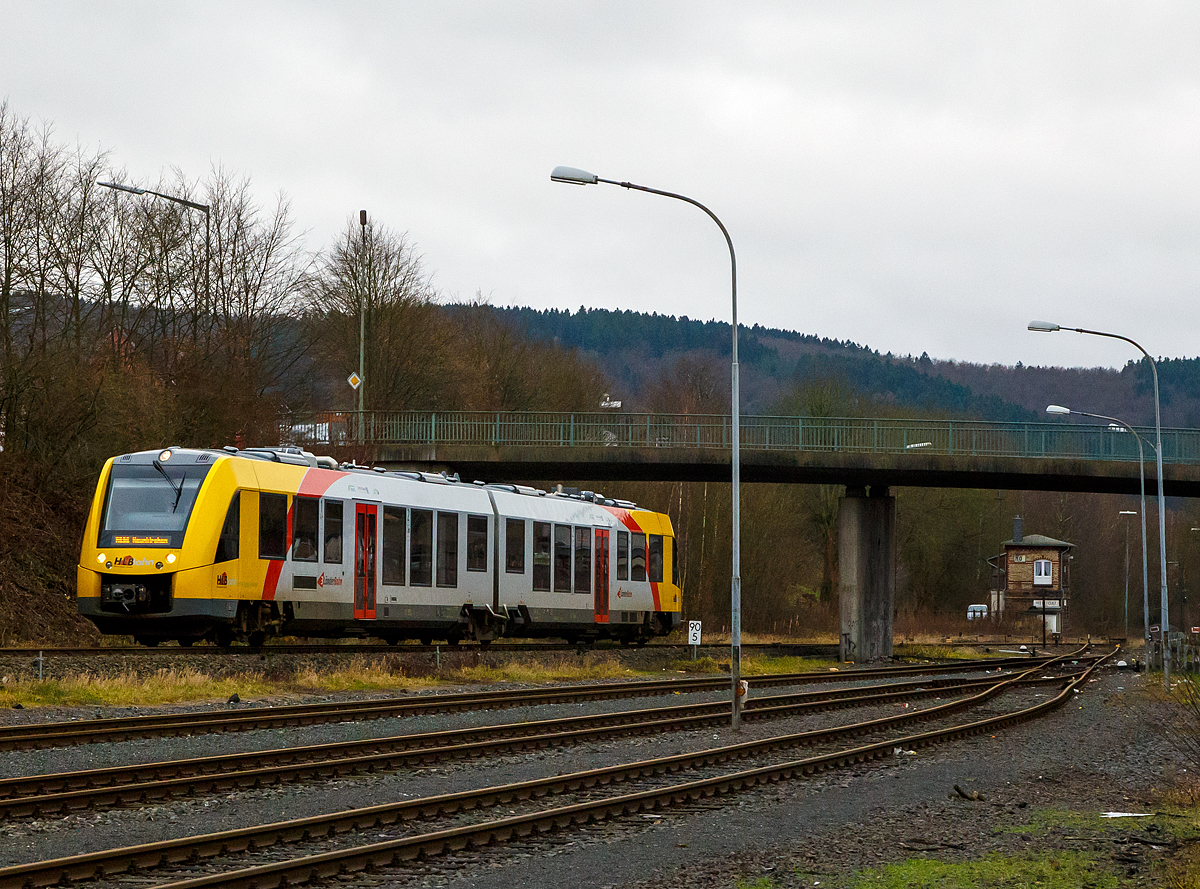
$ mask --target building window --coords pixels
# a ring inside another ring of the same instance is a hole
[[[1048,586],[1052,585],[1052,562],[1049,560],[1036,560],[1034,563],[1034,579],[1033,581],[1035,586]]]
[[[551,523],[535,522],[533,524],[533,554],[532,587],[533,591],[551,591]]]
[[[410,586],[432,586],[432,538],[433,518],[432,511],[413,509],[410,514],[410,536],[409,557],[410,561],[409,580]]]
[[[287,496],[283,494],[267,493],[260,493],[259,504],[259,523],[260,527],[259,550],[259,557],[265,559],[284,559],[287,554]]]
[[[383,513],[382,564],[382,583],[390,585],[403,585],[405,580],[404,574],[405,566],[406,510],[401,507],[384,506]]]
[[[329,564],[342,564],[343,560],[343,505],[341,500],[325,500],[324,540],[324,563]]]
[[[525,574],[525,520],[508,518],[506,522],[506,548],[505,557],[506,573],[519,574]]]
[[[442,587],[457,587],[459,517],[457,513],[447,513],[439,512],[437,516],[438,525],[437,532],[437,586]]]
[[[568,525],[556,525],[554,527],[554,574],[553,578],[554,592],[570,592],[571,586],[572,527]]]
[[[629,552],[630,536],[628,531],[618,530],[617,535],[617,581],[629,580]]]
[[[291,555],[293,561],[315,562],[319,559],[316,545],[319,523],[319,500],[315,498],[297,497],[293,501],[293,535]]]
[[[487,571],[487,546],[488,538],[487,531],[488,521],[486,516],[467,515],[467,571],[482,572]]]
[[[647,578],[646,563],[646,535],[642,533],[634,533],[632,537],[631,572],[631,581],[645,582]]]
[[[574,592],[579,593],[591,593],[591,527],[576,527],[575,532],[575,541]]]

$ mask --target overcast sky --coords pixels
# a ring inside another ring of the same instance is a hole
[[[881,351],[977,362],[1118,366],[1137,354],[1129,346],[1091,337],[1026,333],[1032,318],[1124,333],[1158,356],[1196,357],[1200,346],[1200,5],[1190,2],[735,2],[171,2],[0,2],[0,94],[17,114],[53,123],[59,140],[107,149],[132,180],[150,182],[174,165],[198,180],[216,163],[250,177],[265,204],[284,191],[311,250],[327,246],[361,208],[414,241],[446,299],[470,300],[478,291],[495,305],[626,308],[707,319],[729,317],[729,257],[719,230],[699,210],[675,201],[603,185],[584,188],[550,183],[549,171],[560,163],[690,196],[709,206],[726,224],[738,254],[740,320],[865,344]]]

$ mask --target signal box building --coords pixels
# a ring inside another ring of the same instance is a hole
[[[1024,535],[1022,518],[1014,517],[1014,539],[1003,542],[1001,554],[989,560],[993,567],[993,580],[991,594],[991,614],[997,620],[1007,619],[1017,626],[1043,627],[1047,634],[1063,633],[1063,620],[1069,597],[1070,551],[1074,544],[1041,535]]]

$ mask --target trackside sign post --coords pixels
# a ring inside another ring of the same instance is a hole
[[[692,651],[693,661],[697,660],[698,647],[701,643],[702,634],[701,633],[701,621],[696,620],[694,621],[689,621],[688,628],[688,644],[692,646]]]

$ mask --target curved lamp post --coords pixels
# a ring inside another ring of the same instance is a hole
[[[603,179],[589,172],[568,166],[557,166],[551,173],[551,181],[575,185],[612,184],[627,189],[650,193],[686,202],[700,209],[714,221],[724,235],[730,253],[732,285],[732,416],[731,420],[732,514],[731,673],[732,685],[732,728],[739,731],[741,719],[740,711],[741,599],[740,560],[740,429],[736,258],[733,243],[724,225],[714,213],[698,201],[682,195],[621,181]]]
[[[211,209],[209,205],[199,203],[155,191],[113,182],[96,182],[100,186],[136,195],[150,195],[203,212],[205,215],[206,233],[205,286],[205,311],[211,310],[210,276],[211,256]]]
[[[1133,433],[1138,444],[1140,484],[1143,579],[1143,609],[1144,631],[1144,666],[1147,672],[1150,648],[1150,629],[1148,595],[1148,566],[1144,466],[1144,452],[1143,445],[1154,448],[1149,442],[1145,442],[1141,435],[1129,424],[1116,418],[1098,414],[1074,410],[1058,405],[1048,405],[1045,413],[1062,415],[1069,414],[1104,420],[1116,424],[1120,431]],[[1128,635],[1128,520],[1126,526],[1126,638]],[[1120,511],[1120,515],[1132,515],[1132,511]]]
[[[1154,392],[1156,440],[1156,456],[1158,483],[1158,505],[1160,556],[1161,624],[1164,683],[1166,691],[1170,693],[1170,667],[1168,599],[1164,486],[1162,460],[1161,419],[1158,376],[1156,363],[1151,355],[1136,341],[1122,335],[1081,328],[1065,328],[1053,323],[1042,321],[1031,321],[1028,325],[1028,330],[1038,332],[1055,332],[1064,330],[1122,340],[1136,347],[1150,363],[1152,369]]]

